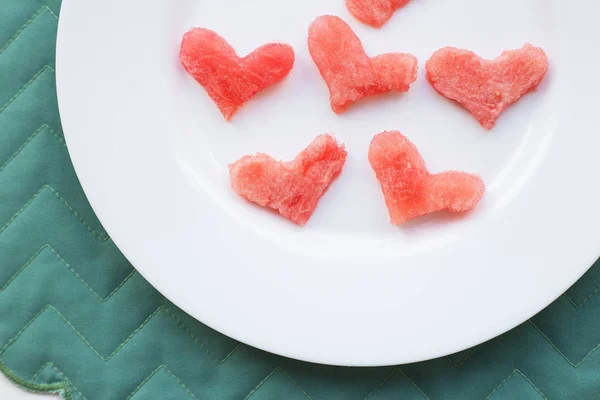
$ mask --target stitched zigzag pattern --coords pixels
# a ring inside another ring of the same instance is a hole
[[[78,183],[65,146],[57,108],[54,75],[54,48],[60,0],[0,0],[0,231],[0,370],[28,390],[60,393],[64,398],[93,400],[124,399],[341,399],[345,400],[430,399],[600,399],[600,325],[600,266],[595,266],[564,295],[537,316],[508,333],[478,347],[447,357],[418,364],[380,368],[343,368],[309,364],[278,357],[236,342],[192,319],[159,294],[125,260],[94,215]]]

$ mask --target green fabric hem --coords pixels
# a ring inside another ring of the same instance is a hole
[[[0,360],[0,372],[4,374],[10,381],[28,391],[35,393],[58,394],[65,400],[72,400],[71,391],[68,383],[64,382],[60,382],[51,384],[39,384],[25,379],[19,376],[14,372]]]

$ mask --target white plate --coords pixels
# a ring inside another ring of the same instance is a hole
[[[217,330],[256,347],[298,359],[342,365],[384,365],[422,360],[465,349],[510,329],[542,309],[576,281],[599,255],[600,191],[597,179],[600,168],[597,104],[599,59],[594,40],[600,36],[597,20],[600,4],[591,0],[577,2],[549,1],[415,0],[379,31],[361,24],[344,9],[344,0],[253,0],[127,0],[63,0],[57,51],[57,79],[61,115],[71,156],[84,189],[107,231],[135,267],[161,292],[192,315]],[[425,79],[424,63],[436,49],[449,45],[471,49],[490,59],[504,50],[521,47],[526,41],[545,48],[552,64],[541,87],[505,112],[491,132],[485,131],[470,114],[434,92]],[[417,145],[432,171],[455,169],[479,173],[487,184],[486,195],[475,211],[463,217],[432,216],[396,228],[390,225],[379,186],[366,158],[371,136],[385,129],[399,129]],[[242,200],[230,190],[227,165],[243,155],[260,151],[289,160],[319,133],[335,132],[350,153],[344,171],[322,199],[314,215],[304,229]],[[370,55],[393,51],[411,52],[420,59],[419,79],[407,94],[382,96],[361,102],[339,117],[330,111],[327,89],[308,53],[306,39],[309,23],[320,14],[338,14],[353,27]],[[294,47],[297,61],[290,75],[280,84],[251,100],[227,124],[203,89],[178,64],[180,37],[192,26],[208,27],[223,35],[242,55],[269,41],[285,41]]]

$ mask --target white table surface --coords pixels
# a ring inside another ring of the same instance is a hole
[[[5,400],[50,400],[59,399],[58,395],[45,395],[29,393],[18,387],[8,380],[4,375],[0,373],[0,399]]]

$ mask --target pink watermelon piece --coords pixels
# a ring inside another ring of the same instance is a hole
[[[443,95],[458,102],[474,115],[483,127],[490,129],[494,126],[497,119],[504,110],[525,94],[535,89],[543,79],[548,69],[548,59],[543,49],[526,44],[523,48],[504,52],[494,60],[486,60],[470,51],[448,47],[437,50],[426,64],[427,78],[436,90]]]
[[[346,7],[357,19],[364,23],[378,28],[384,25],[392,16],[395,11],[403,7],[411,1],[409,0],[346,0]]]
[[[393,91],[402,92],[408,91],[411,84],[416,80],[418,64],[416,57],[410,54],[398,53],[390,53],[371,58],[366,54],[361,42],[348,25],[340,17],[326,15],[317,18],[309,27],[308,45],[310,53],[329,89],[331,106],[332,110],[338,114],[343,112],[351,105],[365,97]]]
[[[371,142],[368,155],[369,161],[380,183],[392,224],[400,225],[411,219],[438,211],[446,210],[456,213],[461,213],[471,210],[482,198],[485,188],[483,181],[478,176],[462,172],[450,171],[434,174],[430,174],[423,159],[414,144],[398,131],[385,131],[375,136]]]
[[[188,73],[199,83],[204,87],[208,94],[218,106],[225,119],[229,120],[238,109],[253,96],[268,87],[280,81],[289,73],[293,66],[295,58],[293,48],[286,44],[274,43],[263,45],[244,57],[238,57],[235,51],[223,38],[213,31],[202,28],[194,28],[184,34],[181,44],[179,57],[181,62]]]
[[[298,225],[302,226],[308,221],[316,208],[319,200],[326,191],[333,180],[339,176],[346,160],[347,153],[343,145],[338,143],[332,135],[324,134],[318,137],[292,161],[286,162],[278,161],[266,154],[261,153],[254,155],[245,156],[230,165],[231,185],[234,191],[242,197],[261,206],[271,208]]]

